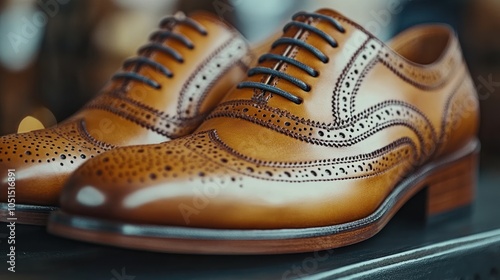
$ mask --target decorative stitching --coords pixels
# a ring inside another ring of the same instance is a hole
[[[408,157],[411,150],[414,160],[416,155],[416,148],[410,138],[403,138],[396,141],[383,148],[370,153],[350,157],[318,160],[306,162],[271,162],[263,161],[251,158],[236,151],[223,142],[218,136],[215,130],[211,130],[198,133],[191,136],[189,140],[185,142],[185,147],[194,152],[199,156],[224,168],[245,176],[271,181],[296,183],[301,182],[312,182],[346,180],[368,177],[383,173],[390,169],[394,166],[400,164],[402,156]],[[350,176],[348,174],[361,174],[363,175]],[[319,177],[321,178],[309,179],[313,177]],[[241,164],[243,160],[246,164]]]
[[[103,95],[86,106],[87,109],[97,109],[107,111],[134,123],[144,128],[157,133],[169,139],[174,139],[187,134],[195,129],[208,113],[200,113],[199,108],[214,84],[235,65],[240,62],[241,57],[248,53],[248,47],[245,41],[234,36],[225,43],[210,55],[185,82],[179,97],[179,101],[177,107],[178,115],[172,116],[150,106],[123,95],[121,91],[114,91],[108,94]],[[202,70],[215,63],[220,63],[221,67],[216,67],[222,69],[218,75],[210,77],[208,86],[200,87],[203,93],[198,96],[193,95],[188,98],[192,98],[187,104],[187,109],[192,104],[196,104],[196,109],[191,112],[192,117],[182,117],[186,113],[182,106],[183,101],[187,96],[187,91],[188,87],[196,77],[203,74]],[[228,55],[228,48],[237,48],[237,51],[229,53],[231,59],[227,63],[215,62],[214,59],[221,55]]]
[[[182,116],[188,115],[191,118],[199,113],[200,107],[207,95],[220,78],[224,75],[235,65],[239,62],[242,57],[248,53],[248,44],[238,36],[234,35],[228,40],[199,65],[195,71],[191,74],[184,84],[180,93],[177,106],[177,115]],[[195,108],[190,111],[191,104],[195,104]],[[208,79],[208,75],[212,75],[213,79]],[[217,73],[213,76],[214,68]]]

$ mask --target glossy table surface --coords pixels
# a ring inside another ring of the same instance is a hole
[[[219,256],[185,255],[153,253],[121,249],[84,243],[63,239],[47,234],[42,227],[16,225],[16,273],[7,272],[7,253],[6,224],[0,224],[0,279],[96,279],[129,280],[156,279],[333,279],[341,278],[390,279],[500,279],[500,182],[500,159],[489,159],[482,164],[476,202],[470,212],[428,225],[408,218],[404,213],[399,213],[379,234],[365,242],[343,248],[333,250],[300,254],[259,256]]]

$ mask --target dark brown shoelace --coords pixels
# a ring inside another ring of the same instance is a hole
[[[122,79],[125,80],[132,80],[141,82],[156,89],[161,89],[161,84],[149,78],[139,74],[138,72],[142,66],[148,66],[160,72],[167,77],[171,78],[174,74],[170,69],[146,56],[143,54],[155,51],[163,53],[171,57],[180,63],[184,63],[184,59],[180,53],[174,49],[163,44],[164,40],[171,38],[183,44],[189,49],[194,49],[194,45],[185,35],[172,32],[173,25],[183,24],[194,29],[204,36],[208,34],[205,28],[200,24],[194,20],[181,15],[182,16],[170,16],[163,19],[162,20],[159,25],[160,29],[151,34],[150,38],[151,42],[140,48],[138,52],[138,56],[125,61],[123,67],[127,68],[134,65],[138,66],[132,71],[120,72],[113,75],[112,80]]]
[[[292,17],[293,21],[287,24],[284,28],[284,32],[287,32],[290,28],[295,27],[315,33],[326,41],[331,46],[335,48],[338,47],[338,43],[329,35],[321,30],[304,22],[296,21],[296,19],[303,17],[308,18],[312,18],[326,21],[332,24],[339,32],[343,33],[346,31],[339,22],[333,18],[322,14],[299,12]],[[307,92],[311,90],[310,86],[300,79],[271,68],[258,66],[249,70],[247,75],[250,77],[259,74],[266,74],[283,79],[293,84],[303,90]],[[257,82],[246,82],[239,83],[238,88],[251,88],[269,92],[283,97],[297,104],[301,104],[302,100],[300,97],[268,84]],[[305,42],[295,38],[283,37],[273,42],[272,49],[281,45],[291,45],[299,47],[308,51],[324,63],[328,63],[329,59],[325,54],[315,47]],[[291,64],[295,66],[313,77],[317,77],[320,73],[308,65],[294,59],[286,56],[269,53],[258,58],[260,63],[269,60],[274,60]]]

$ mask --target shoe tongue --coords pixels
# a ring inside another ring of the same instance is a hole
[[[369,34],[370,33],[366,30],[360,25],[355,21],[346,16],[338,11],[326,8],[323,8],[318,10],[314,13],[320,14],[338,19],[347,22],[355,28],[365,33]]]
[[[367,32],[364,28],[354,21],[348,17],[338,11],[326,8],[321,8],[323,9],[316,10],[315,13],[320,14],[334,18],[342,20],[347,22],[351,25],[356,29],[360,30],[363,32],[368,34],[370,32]]]
[[[332,17],[339,17],[347,19],[344,15],[335,10],[330,9],[326,8],[323,8],[318,10],[314,13],[321,14]]]
[[[196,11],[189,13],[189,15],[184,15],[184,16],[192,19],[198,22],[200,22],[209,21],[217,24],[220,28],[229,29],[235,31],[237,30],[233,27],[233,26],[222,19],[216,15],[212,13],[204,11]],[[178,13],[181,17],[183,14],[182,12],[178,12]]]

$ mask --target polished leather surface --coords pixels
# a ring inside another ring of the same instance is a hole
[[[173,77],[169,78],[156,69],[146,65],[133,69],[136,65],[124,66],[123,71],[134,71],[160,84],[162,89],[156,89],[143,83],[131,80],[113,80],[103,89],[102,93],[72,117],[56,127],[28,133],[10,135],[0,138],[0,201],[6,201],[7,189],[7,169],[16,169],[16,203],[43,205],[58,205],[60,189],[70,174],[86,161],[106,151],[121,146],[158,143],[177,138],[193,132],[207,115],[220,101],[231,87],[244,76],[252,57],[246,42],[236,30],[219,20],[216,16],[206,13],[195,13],[190,17],[208,32],[206,36],[190,25],[177,22],[162,28],[185,37],[195,46],[191,49],[175,38],[155,39],[150,40],[170,47],[183,57],[183,63],[160,51],[150,51],[141,54],[173,71]],[[178,13],[177,18],[181,22],[184,16]]]
[[[410,175],[416,168],[452,154],[473,141],[476,136],[478,120],[478,100],[456,37],[448,27],[439,25],[425,25],[409,29],[385,45],[355,23],[334,11],[320,10],[322,14],[335,18],[345,29],[344,34],[326,20],[303,17],[297,19],[322,30],[338,41],[338,47],[333,47],[317,34],[294,27],[285,32],[284,37],[295,37],[310,44],[328,56],[329,60],[326,64],[301,47],[281,45],[270,51],[276,54],[285,54],[319,71],[319,77],[311,77],[292,64],[264,61],[260,66],[270,67],[305,81],[312,88],[308,93],[287,81],[264,74],[251,77],[246,81],[264,82],[300,97],[302,104],[296,104],[278,95],[251,89],[234,89],[192,135],[162,144],[119,148],[89,161],[75,172],[62,193],[61,206],[66,213],[89,216],[123,222],[192,227],[238,229],[270,229],[315,227],[346,223],[368,216],[379,206],[402,178]]]

